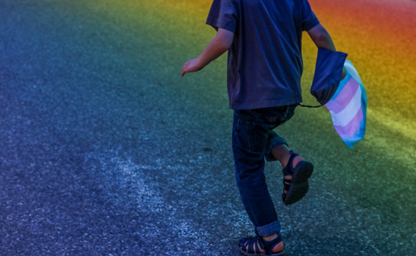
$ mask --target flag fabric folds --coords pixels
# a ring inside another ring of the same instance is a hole
[[[366,126],[367,95],[359,75],[350,60],[346,60],[347,54],[342,52],[328,50],[319,48],[313,82],[311,88],[311,93],[321,105],[315,106],[300,105],[306,107],[319,107],[325,105],[329,111],[336,131],[349,148],[353,149],[354,143],[364,138]],[[345,78],[341,81],[342,71],[345,66],[347,73]]]
[[[366,91],[363,85],[358,73],[351,62],[348,60],[343,64],[347,71],[347,75],[339,84],[337,89],[329,101],[325,105],[330,112],[334,127],[337,132],[347,146],[353,149],[354,143],[364,138],[366,127],[366,121],[367,99]]]

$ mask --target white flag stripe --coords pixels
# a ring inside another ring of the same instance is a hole
[[[356,79],[359,83],[363,83],[362,82],[358,73],[353,65],[351,61],[347,60],[346,60],[344,64],[344,66],[354,79]]]
[[[347,106],[340,112],[336,114],[334,112],[330,111],[334,124],[334,125],[339,126],[344,126],[346,125],[355,117],[361,106],[361,90],[359,87],[358,89],[353,97]]]

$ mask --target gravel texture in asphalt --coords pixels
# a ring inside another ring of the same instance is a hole
[[[104,1],[0,0],[0,256],[25,255],[239,255],[237,246],[239,237],[254,235],[251,224],[240,201],[234,178],[230,133],[232,113],[228,108],[225,86],[225,57],[221,58],[199,73],[180,77],[182,63],[200,52],[213,32],[203,24],[209,3],[193,3],[183,1]],[[282,233],[289,255],[412,255],[416,252],[415,153],[415,140],[406,133],[406,125],[397,129],[370,117],[368,137],[351,151],[342,143],[333,130],[329,116],[325,109],[314,110],[298,109],[295,117],[278,130],[298,152],[314,162],[316,170],[311,179],[311,188],[304,200],[287,208],[281,203],[282,180],[278,163],[267,165],[266,174],[282,226]],[[161,13],[167,9],[181,17],[169,22]],[[197,38],[199,28],[212,33]],[[181,35],[176,26],[187,26],[188,31]],[[311,78],[310,68],[305,71],[305,78]],[[410,112],[402,111],[403,116],[413,116]],[[194,6],[187,12],[186,5]]]

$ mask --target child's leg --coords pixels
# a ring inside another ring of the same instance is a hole
[[[250,218],[256,228],[256,233],[262,237],[260,240],[244,239],[240,246],[241,250],[244,252],[252,251],[249,246],[260,245],[259,241],[263,241],[264,247],[257,252],[264,250],[269,250],[274,253],[283,251],[283,243],[279,234],[280,226],[274,206],[267,188],[264,173],[265,156],[266,148],[270,148],[267,158],[274,158],[270,152],[273,147],[282,144],[286,144],[283,138],[279,137],[272,131],[276,125],[282,123],[294,114],[288,110],[293,108],[283,107],[269,110],[243,111],[236,111],[234,114],[233,137],[233,149],[237,183],[243,203]],[[273,140],[273,145],[268,143],[273,135],[276,135]]]
[[[288,120],[293,116],[296,105],[286,106],[266,109],[246,110],[234,111],[233,135],[232,134],[236,176],[237,183],[243,203],[251,220],[256,227],[256,230],[259,235],[265,237],[279,232],[280,226],[275,209],[268,190],[264,174],[264,159],[276,158],[270,152],[275,149],[276,153],[286,157],[285,150],[287,148],[279,145],[287,144],[285,140],[277,135],[273,130],[277,126],[282,124]]]
[[[284,188],[282,196],[283,202],[287,205],[295,203],[304,197],[308,190],[309,186],[308,181],[313,171],[313,165],[305,160],[300,156],[291,151],[285,140],[272,131],[269,135],[265,155],[266,161],[273,161],[278,160],[284,168],[283,167],[284,183]]]
[[[271,131],[268,137],[268,139],[265,153],[265,157],[267,161],[274,161],[278,160],[281,163],[282,167],[286,167],[289,161],[291,156],[290,149],[285,139],[279,136],[276,132],[272,131]],[[293,160],[293,167],[297,167],[295,166],[300,162],[304,160],[301,156],[296,156]],[[286,175],[285,174],[284,179],[291,181],[292,179],[292,175]],[[287,194],[287,190],[284,190],[284,193]]]
[[[282,167],[286,167],[291,155],[290,153],[290,149],[287,145],[283,144],[279,145],[278,145],[272,148],[271,153],[272,156],[281,163]],[[293,167],[295,167],[300,161],[305,160],[300,156],[296,156],[293,161]]]
[[[268,190],[264,174],[264,149],[267,142],[267,137],[269,129],[265,129],[263,125],[257,126],[252,125],[255,117],[251,115],[249,111],[234,111],[233,135],[232,133],[233,151],[235,164],[236,180],[244,206],[251,220],[256,228],[257,233],[261,236],[267,236],[279,232],[280,226],[274,206]]]
[[[309,186],[308,181],[313,171],[313,165],[305,160],[301,157],[290,150],[288,145],[284,138],[281,137],[275,132],[271,130],[268,136],[264,154],[267,161],[273,161],[278,160],[284,168],[283,167],[284,183],[284,190],[282,196],[283,202],[287,205],[295,203],[304,197],[308,190]],[[288,106],[286,112],[277,120],[276,127],[288,120],[294,115],[295,105]]]

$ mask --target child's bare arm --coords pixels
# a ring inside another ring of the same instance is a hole
[[[199,71],[212,61],[219,57],[229,49],[232,43],[234,37],[234,33],[230,31],[223,29],[219,28],[217,33],[213,40],[208,44],[199,57],[191,60],[185,63],[182,69],[182,75],[183,77],[186,73]]]
[[[322,48],[333,51],[337,51],[331,37],[325,28],[320,24],[318,24],[318,25],[307,31],[312,40],[318,48]],[[344,67],[341,78],[342,80],[346,75],[346,70]]]
[[[320,24],[318,24],[318,25],[307,31],[312,40],[318,48],[322,48],[333,51],[337,51],[331,37],[325,28]]]

